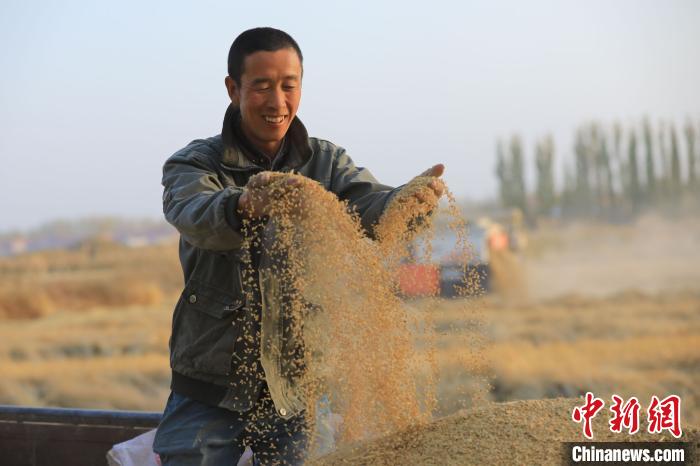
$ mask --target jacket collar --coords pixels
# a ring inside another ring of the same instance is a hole
[[[254,153],[247,147],[237,128],[240,112],[239,108],[230,103],[225,113],[222,130],[222,137],[223,147],[222,162],[227,166],[244,169],[253,168],[260,168],[261,164]],[[295,116],[291,123],[285,138],[286,154],[280,154],[284,160],[275,160],[275,167],[282,163],[290,168],[297,168],[305,164],[311,156],[311,150],[308,139],[308,132],[299,118]]]

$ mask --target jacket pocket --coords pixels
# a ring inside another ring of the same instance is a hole
[[[222,376],[229,375],[231,368],[231,360],[236,340],[239,336],[244,304],[242,293],[233,293],[220,290],[191,279],[182,294],[174,324],[172,346],[173,368],[191,376],[199,373]]]

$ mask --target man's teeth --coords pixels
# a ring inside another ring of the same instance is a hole
[[[265,117],[266,122],[271,123],[277,124],[282,122],[283,121],[285,117],[284,116],[280,116],[276,117],[265,116],[264,119]]]

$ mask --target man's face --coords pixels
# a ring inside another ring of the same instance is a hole
[[[240,86],[230,77],[226,77],[226,85],[232,102],[240,108],[242,120],[242,128],[251,143],[268,155],[275,155],[297,111],[301,97],[302,67],[297,54],[293,48],[285,48],[273,52],[259,51],[245,57]]]

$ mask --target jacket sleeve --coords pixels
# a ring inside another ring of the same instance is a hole
[[[164,165],[162,183],[164,187],[163,198],[163,209],[166,220],[178,230],[184,240],[198,248],[213,250],[228,250],[240,248],[242,237],[240,230],[241,221],[236,211],[239,197],[244,190],[240,187],[223,186],[206,155],[191,151],[183,153],[177,153],[169,158]]]
[[[342,148],[338,148],[334,156],[331,180],[331,190],[342,200],[347,200],[350,207],[355,209],[360,216],[362,225],[369,237],[374,238],[374,228],[389,201],[403,186],[395,188],[379,183],[367,168],[356,167],[353,161]]]

